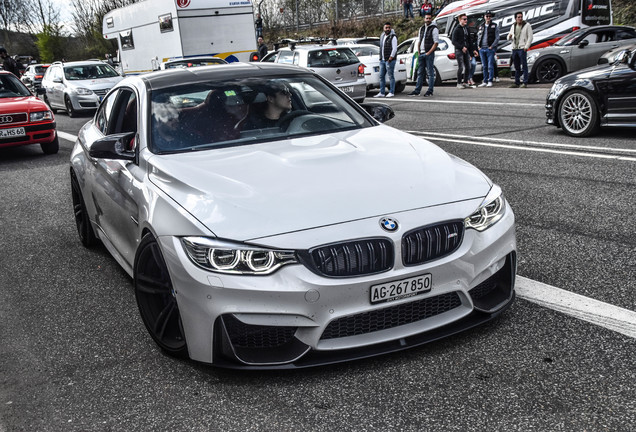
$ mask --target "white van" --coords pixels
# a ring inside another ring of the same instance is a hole
[[[103,38],[110,40],[117,40],[120,65],[122,74],[139,74],[159,69],[161,63],[172,59],[199,56],[213,56],[222,58],[228,62],[249,61],[250,54],[257,49],[252,2],[248,0],[146,0],[107,12],[103,20]]]
[[[523,12],[525,21],[529,22],[532,26],[534,35],[531,49],[540,48],[551,45],[569,33],[583,27],[598,25],[608,25],[612,23],[611,0],[465,0],[450,3],[439,12],[435,19],[440,32],[451,36],[453,31],[458,24],[457,17],[464,12],[468,17],[468,25],[469,31],[477,33],[479,27],[484,21],[484,13],[491,10],[494,14],[493,21],[500,26],[500,40],[498,48],[498,66],[508,68],[510,55],[505,53],[511,50],[507,35],[514,22],[514,16],[516,12]]]

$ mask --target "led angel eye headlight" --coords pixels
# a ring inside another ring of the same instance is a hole
[[[298,262],[294,251],[286,251],[274,250],[200,237],[187,237],[182,239],[182,243],[189,258],[195,265],[210,271],[229,274],[264,275],[270,274],[286,264],[294,264]]]
[[[484,231],[502,218],[505,212],[505,199],[499,186],[494,185],[489,193],[475,213],[466,218],[464,222],[466,228],[471,228],[480,231]]]

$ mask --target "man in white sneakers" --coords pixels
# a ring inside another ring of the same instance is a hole
[[[394,97],[396,83],[395,82],[394,71],[396,63],[397,49],[397,37],[394,31],[392,30],[390,22],[386,22],[383,29],[384,30],[380,38],[380,93],[379,93],[373,97]],[[388,71],[389,78],[390,92],[385,95],[386,83],[386,75]]]
[[[483,83],[478,86],[481,87],[492,87],[493,85],[494,75],[496,66],[495,61],[495,54],[499,39],[499,28],[497,24],[492,21],[493,14],[490,10],[485,13],[485,22],[480,28],[478,34],[478,41],[479,55],[482,61],[483,77]]]

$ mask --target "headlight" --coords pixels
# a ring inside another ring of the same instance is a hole
[[[230,243],[202,237],[187,237],[182,239],[182,243],[187,254],[191,261],[198,266],[210,271],[228,274],[239,274],[262,275],[270,274],[284,265],[297,263],[296,253],[292,251],[275,250]]]
[[[89,95],[93,94],[93,91],[90,90],[85,88],[69,88],[70,91],[80,95]]]
[[[30,113],[30,122],[36,122],[46,120],[52,120],[53,116],[51,111],[42,111],[40,112],[34,112]]]
[[[505,200],[500,187],[496,185],[494,185],[476,212],[464,220],[465,228],[471,228],[479,231],[483,231],[499,221],[505,212]]]

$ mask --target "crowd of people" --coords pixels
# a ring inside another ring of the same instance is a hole
[[[483,22],[476,33],[468,29],[468,18],[466,14],[461,14],[457,17],[458,23],[451,36],[458,67],[457,74],[457,87],[461,89],[481,87],[493,87],[493,82],[499,82],[496,54],[500,37],[500,27],[493,21],[494,13],[486,10]],[[426,76],[428,83],[428,88],[423,96],[430,97],[434,94],[435,74],[435,52],[439,43],[439,31],[433,20],[432,6],[423,12],[424,24],[419,30],[416,45],[418,53],[418,65],[416,85],[410,96],[420,95]],[[515,21],[507,36],[512,45],[511,62],[515,67],[514,82],[510,88],[526,88],[528,83],[527,52],[532,43],[533,33],[531,25],[523,19],[523,12],[516,12]],[[394,72],[397,54],[397,37],[389,22],[385,22],[380,41],[380,92],[373,97],[393,97],[395,90]],[[478,57],[481,61],[483,80],[479,85],[473,80]],[[389,79],[389,92],[385,94],[386,74]],[[406,5],[408,0],[402,0],[405,5],[405,17],[407,12]]]

